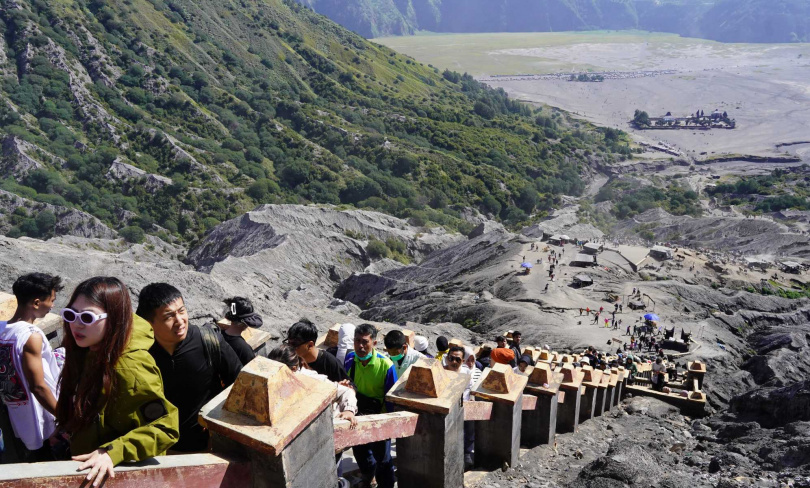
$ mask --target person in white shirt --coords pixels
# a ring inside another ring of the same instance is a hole
[[[44,333],[33,322],[46,316],[53,306],[57,293],[63,289],[60,277],[39,273],[32,273],[18,278],[12,288],[17,301],[17,308],[10,321],[0,321],[0,399],[7,407],[14,435],[24,445],[19,447],[26,462],[53,461],[48,440],[56,430],[54,416],[57,400],[57,388],[60,369],[55,355]],[[6,435],[7,443],[11,436]]]
[[[663,363],[661,357],[658,357],[652,367],[653,378],[652,376],[653,389],[660,391],[664,388],[665,384],[665,379],[664,375],[666,372],[666,367]]]
[[[401,331],[396,329],[387,333],[384,339],[385,348],[389,356],[393,363],[398,378],[401,378],[410,365],[414,364],[421,358],[425,357],[424,355],[409,346],[407,339]]]
[[[354,333],[356,326],[351,323],[345,323],[340,326],[337,351],[336,356],[340,364],[344,364],[347,353],[353,351],[354,345]]]

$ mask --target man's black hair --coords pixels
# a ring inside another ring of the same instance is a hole
[[[237,316],[249,314],[254,312],[253,305],[249,299],[242,297],[235,297],[224,300],[225,305],[229,307],[229,311],[225,315],[226,318],[233,321],[237,320]],[[235,305],[235,315],[231,314],[231,310],[232,305]]]
[[[513,331],[512,336],[513,338],[517,336],[521,336],[522,338],[522,333],[519,331]]]
[[[452,345],[449,349],[447,353],[448,357],[451,353],[456,352],[461,352],[462,354],[462,360],[466,354],[465,355],[465,351],[464,347],[456,345]]]
[[[20,307],[28,304],[36,299],[45,300],[49,298],[52,291],[57,292],[63,290],[62,279],[58,276],[54,276],[42,273],[31,273],[19,277],[12,286],[12,290]]]
[[[363,323],[356,327],[354,337],[359,336],[363,337],[366,336],[370,336],[372,340],[375,340],[377,336],[377,329],[372,325],[367,323]]]
[[[506,341],[506,337],[504,336],[496,336],[495,339],[496,342]]]
[[[318,331],[316,326],[309,320],[305,318],[299,319],[299,321],[292,325],[288,331],[287,336],[288,341],[291,340],[299,341],[303,344],[311,341],[316,342],[318,338]]]
[[[395,329],[387,333],[384,338],[384,344],[387,349],[402,349],[407,341],[406,336],[399,330]]]
[[[449,345],[448,339],[444,336],[439,336],[436,340],[436,345],[437,349],[439,352],[446,351],[448,348],[448,343]]]
[[[143,288],[140,292],[136,314],[149,322],[154,319],[154,314],[158,309],[179,299],[184,300],[182,294],[178,289],[171,285],[166,283],[151,283]]]

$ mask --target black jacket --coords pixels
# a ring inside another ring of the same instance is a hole
[[[203,406],[226,387],[232,384],[241,370],[242,365],[234,351],[218,333],[219,340],[220,358],[211,360],[213,367],[209,367],[201,331],[198,327],[189,325],[186,338],[177,346],[172,356],[156,341],[149,350],[161,372],[163,380],[165,397],[179,409],[180,431],[180,439],[171,450],[186,452],[205,451],[208,446],[208,432],[197,422],[198,413]],[[214,370],[219,363],[219,371]]]
[[[225,341],[233,350],[236,354],[243,367],[245,365],[255,358],[255,353],[242,336],[231,335],[224,332],[222,334]]]

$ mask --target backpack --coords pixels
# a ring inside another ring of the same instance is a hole
[[[220,377],[220,383],[222,383],[220,372],[221,368],[221,349],[219,333],[214,327],[217,327],[211,324],[207,324],[199,328],[201,333],[205,356],[209,368],[213,369],[216,375]]]

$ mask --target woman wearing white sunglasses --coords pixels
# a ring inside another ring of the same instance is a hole
[[[114,477],[113,467],[122,462],[135,462],[162,454],[179,439],[178,410],[165,399],[160,373],[148,351],[155,340],[150,325],[134,315],[128,290],[120,280],[110,277],[94,277],[77,286],[66,308],[60,312],[64,321],[63,345],[66,349],[66,357],[60,380],[60,391],[56,412],[57,424],[71,435],[71,451],[74,460],[81,462],[79,470],[90,469],[86,479],[98,487],[106,476]]]

